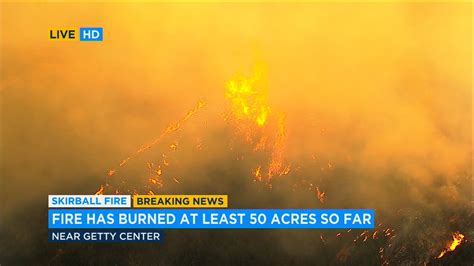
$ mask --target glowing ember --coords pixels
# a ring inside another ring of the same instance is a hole
[[[175,142],[170,145],[170,149],[175,150],[176,150],[178,146],[178,142]]]
[[[153,162],[148,162],[147,164],[147,168],[151,170],[152,168],[153,170]]]
[[[158,176],[158,177],[162,175],[162,170],[160,166],[157,167],[159,168],[152,171]]]
[[[448,243],[445,249],[439,254],[437,258],[441,258],[442,257],[448,252],[454,251],[462,242],[464,238],[464,235],[459,232],[454,232],[452,238],[453,236],[453,240],[449,242]]]
[[[320,187],[316,187],[316,191],[318,200],[322,203],[324,202],[325,196],[325,192],[323,191],[322,193],[319,188]]]
[[[104,194],[104,190],[105,190],[104,186],[101,185],[99,189],[96,191],[95,195],[103,195]]]
[[[261,166],[258,166],[254,172],[254,177],[255,175],[256,180],[261,181],[262,177],[261,172]]]

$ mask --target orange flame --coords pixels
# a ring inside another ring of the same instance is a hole
[[[285,122],[285,115],[281,113],[275,121],[277,123],[272,123],[270,119],[274,117],[270,116],[270,108],[268,104],[264,80],[263,71],[257,67],[253,74],[249,77],[239,76],[228,81],[226,85],[226,97],[230,102],[231,116],[225,119],[230,118],[239,134],[243,135],[245,141],[254,146],[253,151],[257,152],[261,152],[271,155],[267,163],[267,167],[258,166],[253,173],[255,180],[262,181],[265,176],[265,181],[270,181],[273,177],[278,176],[287,175],[291,170],[290,166],[285,164],[286,129]]]
[[[180,129],[184,122],[185,122],[190,119],[193,115],[205,106],[205,102],[200,100],[196,106],[191,110],[187,112],[187,113],[180,121],[170,124],[163,133],[156,138],[156,139],[149,143],[144,145],[137,150],[131,155],[123,160],[122,161],[119,165],[121,167],[125,165],[128,161],[137,156],[146,150],[151,148],[162,140],[167,135]]]
[[[286,172],[289,172],[289,169],[284,168],[283,164],[284,156],[284,149],[286,132],[284,116],[280,116],[278,123],[278,131],[277,138],[274,145],[269,165],[268,173],[268,177],[271,178],[276,174],[280,174],[281,175]]]
[[[318,200],[322,203],[324,202],[326,193],[324,191],[320,191],[319,187],[316,187],[316,191]]]
[[[177,141],[175,142],[170,145],[170,149],[174,151],[175,150],[176,150],[178,146],[178,142]]]
[[[452,238],[454,239],[451,241],[449,241],[445,249],[439,254],[437,258],[440,258],[444,256],[447,252],[451,252],[455,250],[462,242],[464,239],[464,235],[459,232],[454,232]]]
[[[261,181],[262,178],[261,173],[261,166],[258,166],[254,172],[254,177],[255,175],[256,180]]]
[[[249,119],[251,120],[261,127],[266,124],[270,111],[270,109],[267,103],[266,96],[262,88],[261,80],[262,76],[262,69],[257,69],[253,75],[249,77],[242,76],[238,76],[226,83],[226,96],[230,101],[232,105],[232,110],[238,119]]]
[[[139,148],[133,153],[124,159],[119,163],[118,167],[123,167],[132,159],[139,156],[140,154],[156,145],[164,138],[170,134],[180,129],[184,124],[188,120],[192,117],[205,106],[206,102],[199,100],[197,104],[190,110],[179,120],[175,122],[168,125],[168,126],[159,136],[149,143],[143,145]],[[147,168],[156,174],[158,177],[162,175],[162,171],[159,165],[158,169],[154,169],[153,162],[147,163]],[[107,172],[107,176],[111,177],[115,175],[118,169],[112,168]],[[179,143],[175,142],[170,145],[170,149],[174,151],[177,147]],[[105,189],[102,185],[99,190],[95,194],[104,194]],[[163,184],[154,178],[155,182],[149,181],[154,184],[162,185]],[[163,163],[166,167],[169,163],[164,157]]]
[[[96,191],[95,195],[103,195],[104,193],[105,188],[104,187],[102,184],[99,189]]]
[[[107,174],[109,177],[114,175],[116,171],[114,170],[116,169],[110,169]]]

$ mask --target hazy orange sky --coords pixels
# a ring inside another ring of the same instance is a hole
[[[203,116],[207,123],[190,125],[192,131],[203,135],[225,126],[219,115],[227,109],[224,84],[236,73],[248,74],[255,62],[263,62],[267,69],[269,105],[286,114],[288,131],[288,157],[293,159],[316,154],[336,165],[346,164],[349,156],[354,168],[368,176],[383,179],[394,170],[415,184],[407,193],[416,193],[420,187],[433,187],[434,176],[446,176],[449,180],[441,189],[450,191],[455,198],[468,199],[470,195],[460,195],[451,185],[460,171],[470,171],[471,155],[471,102],[472,98],[471,67],[471,8],[469,3],[361,3],[294,3],[209,4],[197,3],[113,4],[73,3],[33,4],[3,3],[1,13],[1,63],[3,197],[10,203],[24,187],[34,186],[35,190],[21,201],[49,193],[63,182],[94,181],[124,156],[162,131],[166,125],[191,108],[200,97],[206,99],[208,106]],[[85,43],[77,41],[57,42],[48,39],[50,29],[99,25],[104,28],[104,41],[100,43]]]

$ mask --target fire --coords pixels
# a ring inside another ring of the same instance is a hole
[[[179,120],[169,124],[163,132],[157,137],[152,141],[139,147],[135,152],[131,154],[120,162],[117,168],[110,169],[107,173],[107,177],[111,177],[115,175],[119,168],[123,167],[132,159],[139,156],[142,153],[151,148],[162,141],[166,137],[172,133],[177,131],[190,119],[206,105],[205,101],[199,100],[197,104],[190,110]],[[162,175],[162,170],[160,166],[154,168],[154,164],[151,162],[147,162],[147,168],[153,172],[157,178]],[[155,178],[151,180],[150,179],[150,183],[162,186],[162,182]],[[176,150],[178,146],[178,142],[174,142],[169,146],[172,151]],[[96,193],[98,195],[104,194],[105,189],[102,185]],[[169,161],[165,159],[165,154],[163,157],[163,166],[169,166]]]
[[[154,165],[153,162],[147,162],[147,168],[151,170],[151,168],[152,170]]]
[[[324,202],[326,193],[324,191],[320,191],[319,187],[316,187],[316,192],[318,200],[322,203]]]
[[[110,169],[107,174],[109,177],[114,175],[115,173],[115,169]]]
[[[180,120],[178,122],[172,123],[167,127],[165,131],[154,140],[151,142],[142,146],[132,154],[128,157],[123,160],[122,161],[119,165],[121,167],[125,165],[128,161],[144,152],[146,150],[151,148],[158,143],[165,137],[171,133],[172,133],[180,129],[183,124],[188,120],[196,113],[200,110],[205,106],[205,102],[201,100],[198,103],[192,110],[188,111],[186,115]]]
[[[290,172],[283,166],[284,160],[284,151],[286,132],[284,116],[280,116],[278,123],[278,131],[276,140],[274,144],[269,165],[268,172],[268,177],[271,178],[276,174],[283,175],[284,171]]]
[[[95,195],[103,195],[104,193],[105,188],[104,187],[102,184],[99,189],[96,191]]]
[[[256,180],[261,181],[262,178],[261,173],[261,166],[259,166],[255,169],[254,173],[254,177],[255,175]]]
[[[154,174],[156,174],[157,177],[158,175],[158,177],[162,175],[162,171],[161,166],[159,166],[155,169],[151,169]]]
[[[177,141],[175,142],[170,145],[170,149],[174,151],[175,150],[176,150],[178,146],[178,142]]]
[[[444,250],[439,254],[437,258],[441,258],[442,257],[448,252],[454,251],[462,242],[464,240],[464,236],[462,233],[458,232],[454,232],[452,237],[453,239],[451,242],[450,240],[446,246],[445,250]]]
[[[242,136],[245,141],[253,146],[253,151],[268,155],[269,157],[265,167],[259,164],[253,172],[255,180],[261,181],[264,180],[268,182],[273,178],[277,176],[287,175],[291,170],[290,166],[286,163],[285,149],[286,143],[286,132],[285,115],[272,113],[267,98],[267,94],[265,81],[266,79],[261,68],[257,67],[252,75],[247,77],[243,76],[237,76],[227,82],[225,95],[230,104],[230,116],[225,118],[233,123],[237,133]]]
[[[270,109],[267,103],[266,95],[262,87],[262,71],[259,68],[254,74],[249,77],[241,76],[237,76],[226,83],[226,98],[230,100],[232,106],[232,110],[238,119],[248,119],[252,121],[256,124],[261,127],[265,125],[268,119],[270,113]]]

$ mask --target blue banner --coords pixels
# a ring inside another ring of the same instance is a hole
[[[50,209],[48,213],[48,228],[158,228],[162,229],[169,228],[213,228],[217,229],[232,228],[340,228],[364,228],[369,229],[374,228],[374,209],[368,209],[186,209],[66,209]]]

